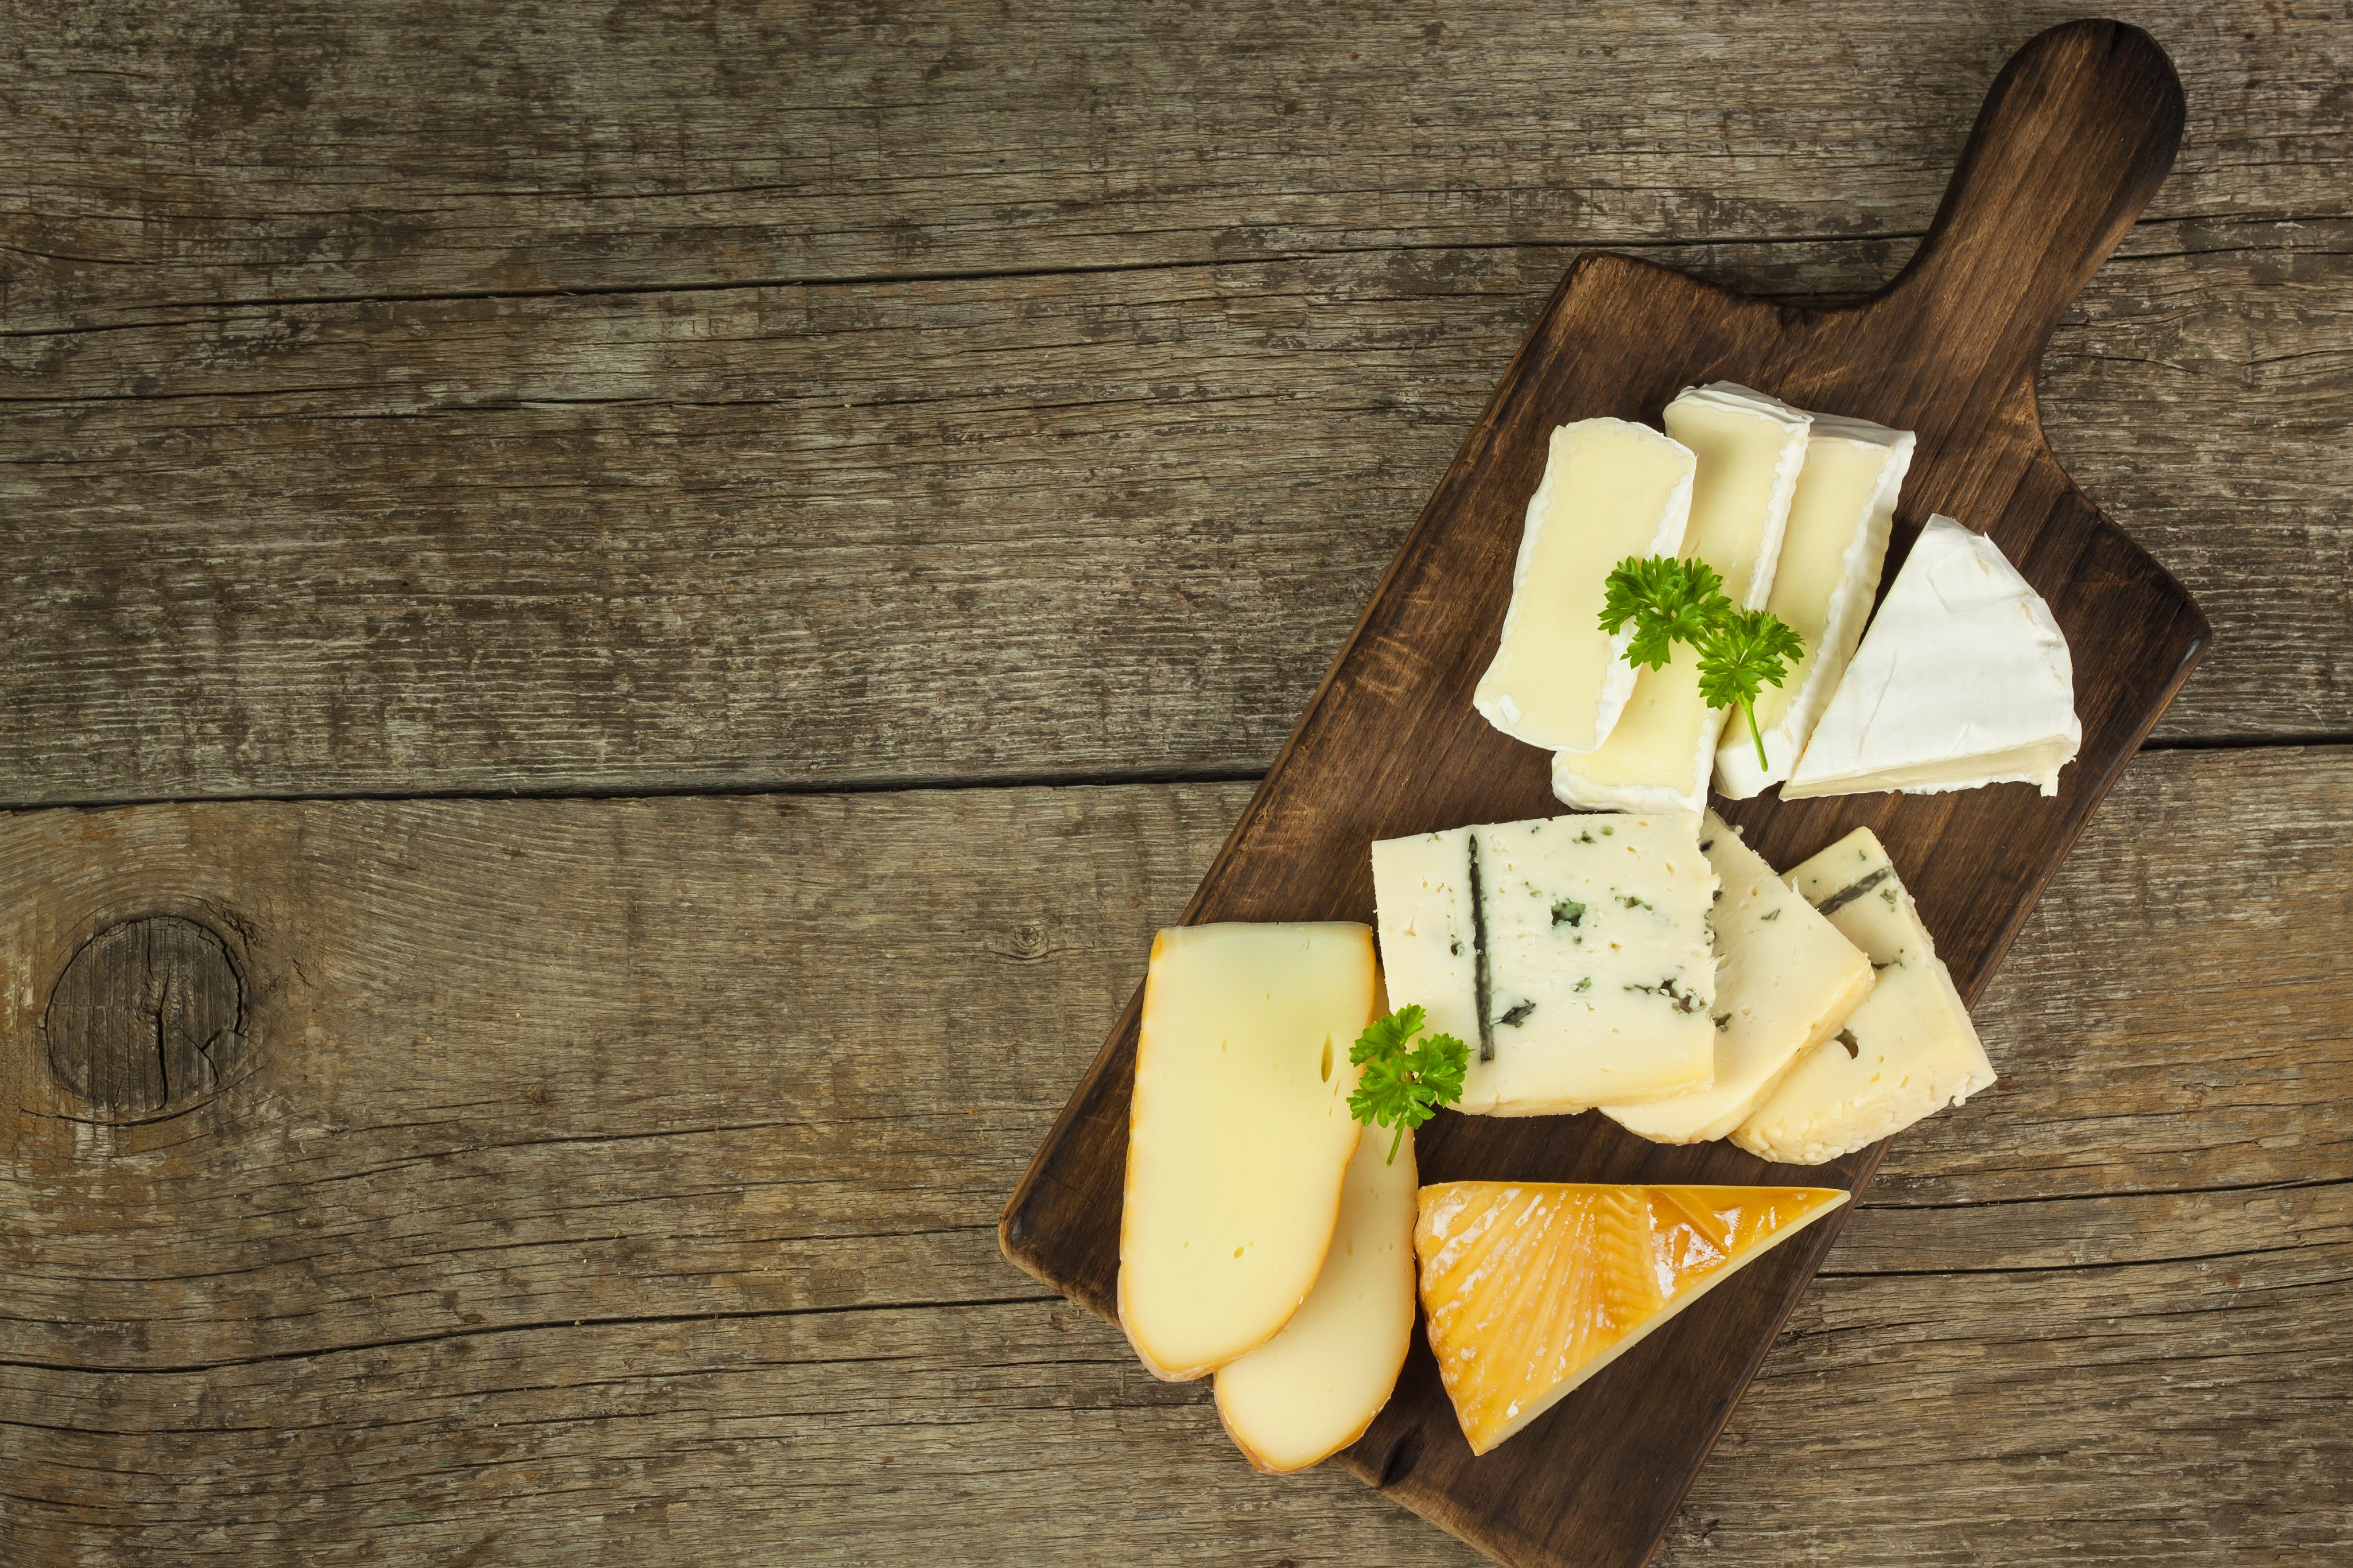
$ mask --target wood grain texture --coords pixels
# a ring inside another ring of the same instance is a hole
[[[1789,866],[1862,825],[1885,842],[1963,998],[1974,1001],[2091,811],[2179,688],[2208,635],[2195,604],[2077,490],[2043,445],[2035,411],[2036,367],[2050,330],[2165,175],[2181,124],[2179,85],[2147,36],[2113,22],[2055,27],[2024,46],[1992,84],[1933,228],[1902,277],[1881,294],[1841,310],[1813,310],[1745,298],[1623,257],[1590,257],[1573,268],[1517,355],[1295,731],[1186,910],[1186,921],[1374,919],[1368,843],[1459,825],[1552,815],[1548,754],[1502,736],[1470,704],[1510,598],[1524,510],[1555,426],[1596,416],[1652,420],[1679,386],[1722,378],[1920,433],[1890,555],[1891,578],[1918,520],[1933,511],[1975,519],[2047,600],[2072,648],[2084,747],[2051,803],[2021,785],[1939,795],[1745,802],[1726,811],[1767,861]],[[1410,1351],[1394,1398],[1342,1460],[1354,1474],[1506,1563],[1546,1567],[1642,1563],[1843,1216],[1836,1215],[1746,1268],[1505,1447],[1473,1461],[1426,1347]],[[1008,1258],[1104,1316],[1112,1313],[1140,990],[1008,1202],[1000,1230]],[[1575,1120],[1440,1116],[1417,1143],[1422,1179],[1864,1185],[1884,1144],[1810,1168],[1776,1167],[1725,1145],[1663,1148],[1590,1114]]]
[[[1247,785],[1175,785],[763,799],[195,805],[0,818],[0,968],[38,998],[86,926],[166,908],[228,931],[252,979],[256,1070],[192,1113],[142,1129],[74,1123],[15,999],[0,1025],[0,1559],[16,1564],[448,1561],[491,1540],[480,1562],[900,1561],[919,1542],[936,1561],[1466,1564],[1476,1556],[1330,1468],[1277,1485],[1234,1457],[1199,1389],[1155,1384],[1109,1328],[1022,1280],[996,1254],[996,1208],[1143,964],[1250,796]],[[2339,941],[2353,870],[2353,750],[2145,755],[2088,828],[1977,1012],[2004,1084],[1900,1140],[1676,1520],[1661,1561],[1883,1564],[2310,1563],[2353,1546],[2340,1411],[2353,1381],[2338,1326],[2353,1303],[2353,1146],[2338,1110],[2353,1081],[2353,1041],[2330,1006],[2352,978]],[[1828,1413],[1874,1410],[1866,1442]]]

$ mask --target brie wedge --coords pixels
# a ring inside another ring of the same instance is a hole
[[[1261,1472],[1288,1473],[1314,1464],[1360,1437],[1388,1400],[1407,1356],[1416,1315],[1414,1233],[1419,1189],[1411,1133],[1367,1125],[1346,1171],[1336,1226],[1323,1267],[1307,1299],[1274,1338],[1215,1373],[1215,1400],[1220,1422],[1244,1456]]]
[[[1214,924],[1162,931],[1155,938],[1145,984],[1131,1111],[1117,1287],[1119,1321],[1147,1370],[1166,1380],[1192,1379],[1246,1354],[1274,1336],[1300,1307],[1322,1269],[1359,1131],[1345,1104],[1358,1077],[1348,1050],[1374,1016],[1377,985],[1372,933],[1361,924]]]
[[[1688,520],[1694,462],[1689,449],[1645,426],[1609,417],[1563,425],[1553,432],[1544,478],[1528,505],[1498,651],[1475,689],[1472,704],[1495,728],[1531,744],[1555,750],[1589,751],[1607,739],[1633,685],[1634,672],[1621,656],[1634,634],[1630,624],[1614,637],[1599,629],[1608,574],[1627,555],[1673,554],[1683,541]]]
[[[1819,1164],[1873,1143],[1991,1084],[1996,1077],[1959,995],[1883,847],[1868,828],[1859,828],[1789,872],[1788,882],[1870,960],[1877,973],[1873,988],[1832,1037],[1803,1053],[1789,1072],[1731,1135],[1733,1142],[1763,1158],[1791,1164]]]
[[[1710,811],[1701,831],[1701,845],[1723,884],[1712,918],[1716,973],[1715,1079],[1710,1087],[1632,1106],[1599,1108],[1620,1125],[1656,1142],[1688,1143],[1722,1138],[1748,1117],[1808,1048],[1832,1036],[1873,988],[1873,972],[1869,960],[1738,837],[1737,832]]]
[[[1670,437],[1693,450],[1695,461],[1689,523],[1681,552],[1716,569],[1731,598],[1744,609],[1762,608],[1767,601],[1807,446],[1810,417],[1786,405],[1733,384],[1687,389],[1666,406],[1662,419]],[[1555,796],[1574,806],[1629,811],[1698,813],[1704,809],[1726,713],[1706,706],[1699,692],[1696,651],[1679,642],[1667,667],[1638,671],[1631,692],[1609,738],[1596,751],[1557,752],[1551,775]]]
[[[1768,763],[1758,766],[1757,743],[1744,721],[1725,726],[1715,756],[1715,789],[1727,799],[1746,799],[1787,778],[1861,640],[1881,576],[1897,498],[1914,451],[1915,436],[1866,422],[1815,414],[1766,608],[1798,632],[1806,651],[1779,685],[1766,685],[1752,706]]]
[[[2071,658],[2066,641],[2049,608],[1991,541],[1941,515],[1928,519],[1782,792],[1784,799],[1879,791],[1932,794],[2013,780],[2034,783],[2045,797],[2057,795],[2060,769],[2077,755],[2083,731],[2073,706]]]

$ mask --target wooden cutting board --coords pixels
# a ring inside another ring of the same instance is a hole
[[[1184,921],[1374,920],[1368,845],[1377,837],[1554,814],[1546,753],[1502,736],[1472,710],[1472,687],[1495,650],[1524,516],[1555,425],[1600,415],[1658,423],[1665,401],[1685,385],[1734,380],[1803,406],[1918,432],[1883,583],[1892,580],[1923,519],[1941,511],[1989,533],[2051,605],[2072,647],[2084,742],[2055,800],[2016,784],[1941,795],[1749,801],[1725,813],[1771,863],[1787,868],[1859,825],[1873,827],[1890,850],[1964,996],[1973,1003],[2091,813],[2187,677],[2211,635],[2190,597],[2075,488],[2044,443],[2035,395],[2039,358],[2053,323],[2150,199],[2172,162],[2185,115],[2179,79],[2152,38],[2115,21],[2079,21],[2041,34],[1995,80],[1932,228],[1902,276],[1867,301],[1818,310],[1745,297],[1636,259],[1593,254],[1573,266],[1505,374],[1282,753],[1185,911]],[[1632,1565],[1646,1561],[1741,1393],[1834,1239],[1844,1211],[1742,1272],[1494,1453],[1473,1461],[1419,1337],[1390,1405],[1339,1463],[1406,1505],[1510,1564]],[[1015,1264],[1111,1318],[1140,986],[1005,1209],[999,1239]],[[1864,1185],[1885,1145],[1816,1168],[1772,1166],[1725,1143],[1680,1148],[1647,1143],[1599,1116],[1504,1120],[1440,1114],[1419,1136],[1422,1179]]]

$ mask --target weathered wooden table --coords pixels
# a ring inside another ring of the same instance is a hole
[[[1197,1387],[1155,1384],[1103,1326],[998,1258],[997,1208],[1314,684],[1528,321],[1578,248],[1630,248],[1752,290],[1853,294],[1890,275],[1925,226],[1991,72],[2063,6],[1394,8],[681,5],[130,5],[16,0],[0,8],[0,1563],[1470,1563],[1472,1553],[1335,1472],[1269,1482],[1234,1458]],[[2220,641],[2064,868],[1979,1012],[2000,1087],[1904,1137],[1693,1491],[1660,1560],[1670,1563],[2316,1563],[2353,1554],[2353,963],[2346,954],[2353,857],[2353,18],[2300,0],[2160,1],[2126,11],[2174,51],[2191,111],[2174,176],[2052,343],[2043,414],[2076,479],[2200,595]]]

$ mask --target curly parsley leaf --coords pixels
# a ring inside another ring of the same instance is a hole
[[[1352,1116],[1364,1124],[1392,1126],[1398,1129],[1388,1155],[1392,1163],[1406,1131],[1429,1121],[1439,1108],[1461,1098],[1469,1058],[1467,1044],[1448,1033],[1433,1034],[1417,1045],[1409,1043],[1424,1028],[1426,1011],[1416,1004],[1390,1013],[1369,1025],[1351,1048],[1348,1059],[1364,1069],[1347,1104]]]
[[[1712,708],[1737,707],[1746,721],[1757,751],[1760,768],[1770,766],[1754,717],[1753,703],[1765,684],[1780,685],[1793,664],[1803,657],[1803,641],[1793,628],[1767,611],[1732,611],[1721,617],[1699,645],[1698,684],[1703,699]]]
[[[1628,557],[1613,569],[1605,584],[1605,605],[1600,617],[1600,628],[1613,637],[1630,620],[1635,631],[1624,655],[1635,668],[1661,668],[1670,662],[1672,643],[1678,640],[1696,646],[1713,621],[1732,610],[1718,574],[1703,561],[1660,556]]]

